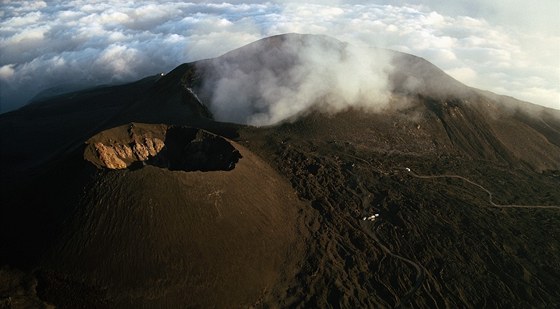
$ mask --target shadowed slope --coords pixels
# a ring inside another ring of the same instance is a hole
[[[149,165],[129,170],[98,170],[87,177],[93,163],[63,164],[57,168],[65,177],[46,176],[44,186],[30,202],[32,206],[21,206],[4,213],[2,224],[10,227],[4,238],[28,238],[25,243],[12,243],[12,250],[19,250],[30,259],[38,260],[39,293],[42,298],[63,307],[88,306],[146,308],[161,308],[191,306],[248,306],[265,297],[278,286],[280,278],[293,275],[295,264],[301,257],[305,237],[300,212],[302,206],[288,184],[266,164],[241,145],[221,139],[241,156],[237,163],[225,170],[188,172]],[[178,130],[200,136],[203,132],[188,128],[136,124],[107,131],[91,139],[99,143],[126,141],[133,130],[135,139],[143,140],[173,134]],[[36,211],[45,194],[50,208],[41,210],[42,215],[31,220],[23,219]],[[86,148],[86,157],[96,162],[91,145]],[[191,164],[196,165],[196,160],[207,160],[205,156],[190,156]],[[69,184],[85,177],[91,179],[81,184]],[[17,225],[5,222],[6,218],[17,220]],[[201,150],[190,147],[193,154]]]
[[[11,186],[27,176],[41,172],[44,168],[53,162],[59,160],[80,147],[88,138],[104,130],[132,122],[164,123],[182,125],[186,124],[207,129],[226,136],[235,136],[235,126],[224,125],[210,121],[211,116],[208,111],[186,87],[182,78],[184,71],[180,69],[181,75],[174,71],[163,77],[159,75],[143,79],[134,83],[117,86],[95,88],[57,96],[24,107],[18,110],[0,115],[0,170],[3,176],[0,180],[0,186],[8,192],[12,191]]]

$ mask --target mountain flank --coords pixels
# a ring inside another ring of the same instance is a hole
[[[0,115],[0,168],[1,172],[0,235],[0,306],[76,308],[265,307],[331,308],[388,307],[559,307],[560,265],[560,112],[463,85],[424,59],[395,51],[372,50],[366,66],[385,79],[371,79],[379,90],[362,97],[339,86],[361,86],[355,56],[365,56],[346,43],[324,36],[288,34],[263,39],[216,58],[183,64],[167,74],[148,77],[130,84],[94,88],[42,98],[18,110]],[[328,84],[301,89],[300,76]],[[278,86],[261,93],[261,81]],[[275,122],[261,125],[249,123],[258,120]]]

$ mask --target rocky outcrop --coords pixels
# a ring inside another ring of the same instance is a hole
[[[95,149],[100,159],[103,163],[107,167],[111,169],[123,169],[127,167],[127,164],[117,155],[117,151],[115,148],[119,149],[121,145],[117,145],[117,147],[109,146],[105,146],[103,143],[99,142],[94,144]],[[128,146],[125,147],[129,150],[131,149]]]
[[[241,156],[235,147],[228,141],[222,137],[200,129],[188,127],[157,125],[132,124],[104,131],[88,140],[84,158],[100,168],[113,169],[123,169],[151,165],[172,170],[197,171],[232,170]]]
[[[105,145],[101,142],[94,143],[93,145],[100,159],[107,168],[112,169],[123,169],[129,166],[126,162],[145,161],[154,157],[163,149],[165,145],[163,141],[157,138],[146,137],[139,141],[135,141],[130,144],[123,144]]]

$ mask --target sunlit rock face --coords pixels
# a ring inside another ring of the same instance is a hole
[[[129,166],[125,161],[147,161],[149,158],[154,157],[163,149],[165,145],[163,141],[157,138],[145,138],[140,141],[133,141],[132,146],[129,144],[122,144],[118,143],[111,145],[106,145],[101,142],[95,142],[93,145],[101,161],[103,162],[104,166],[110,169],[123,169]]]
[[[131,124],[102,132],[88,140],[84,158],[100,168],[111,169],[115,170],[141,167],[145,165],[151,165],[170,170],[193,171],[203,171],[232,170],[241,157],[239,151],[224,138],[200,129],[188,127],[171,126],[167,127],[159,126],[157,130],[146,131],[140,124]]]

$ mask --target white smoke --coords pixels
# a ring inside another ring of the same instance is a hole
[[[383,50],[358,48],[323,36],[286,35],[283,39],[275,38],[262,42],[258,42],[240,50],[235,51],[213,61],[206,79],[209,80],[202,89],[203,95],[209,102],[210,109],[217,120],[261,126],[276,124],[315,110],[328,113],[334,113],[351,108],[373,111],[382,110],[389,101],[388,76],[392,68],[389,53]]]

